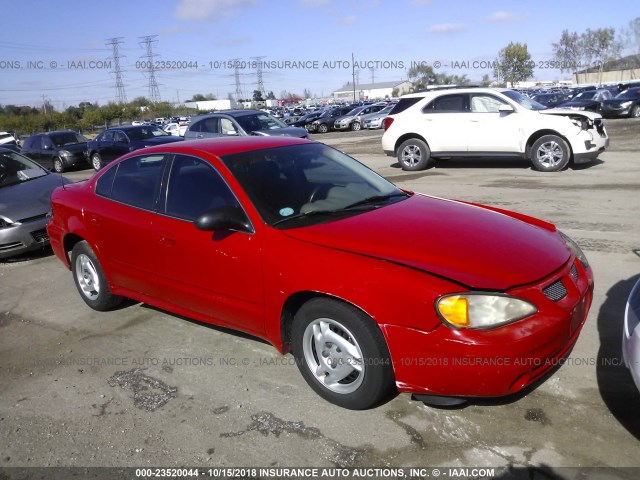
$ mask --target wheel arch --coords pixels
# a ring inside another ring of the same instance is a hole
[[[294,293],[287,298],[282,306],[280,318],[280,335],[281,349],[282,353],[288,353],[291,349],[291,337],[294,317],[301,307],[310,300],[317,298],[322,298],[332,300],[343,303],[357,309],[370,318],[374,317],[360,306],[349,301],[341,297],[321,292],[313,291],[300,291]],[[375,323],[386,342],[387,341],[385,333],[375,321],[374,322]]]
[[[406,133],[399,137],[396,141],[394,147],[394,156],[397,156],[399,146],[407,140],[412,139],[418,139],[422,141],[426,144],[429,149],[431,148],[428,141],[421,135],[414,132],[409,132],[411,133]]]
[[[64,253],[66,260],[67,264],[70,265],[71,261],[70,253],[77,243],[82,242],[80,241],[85,241],[85,238],[75,233],[69,233],[64,236],[63,243]]]
[[[546,135],[554,135],[559,137],[564,140],[568,147],[569,151],[569,161],[572,162],[573,160],[573,151],[571,143],[567,138],[556,130],[548,129],[542,129],[544,130],[539,130],[530,135],[530,136],[527,140],[525,148],[525,158],[531,161],[531,149],[534,143],[540,138]]]

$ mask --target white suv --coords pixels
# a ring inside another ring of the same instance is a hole
[[[387,155],[396,156],[403,170],[421,170],[432,166],[435,158],[444,157],[519,157],[529,159],[535,169],[543,171],[557,171],[566,167],[571,160],[576,164],[592,161],[608,146],[609,140],[600,115],[590,112],[565,109],[549,109],[514,90],[466,87],[423,91],[403,96],[385,120],[382,147]]]

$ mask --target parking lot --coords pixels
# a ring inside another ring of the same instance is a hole
[[[0,452],[0,466],[336,466],[340,467],[399,466],[540,467],[547,471],[562,467],[640,467],[640,396],[621,360],[621,331],[626,297],[640,274],[640,119],[606,120],[612,147],[592,163],[554,173],[534,172],[525,160],[439,160],[431,170],[404,173],[394,159],[381,154],[379,130],[312,136],[352,155],[402,188],[432,195],[492,205],[548,220],[581,244],[593,267],[596,285],[592,308],[578,343],[564,365],[538,387],[516,398],[476,401],[456,410],[427,407],[402,393],[375,409],[357,412],[341,409],[320,399],[304,382],[290,355],[282,356],[262,340],[185,319],[142,304],[131,303],[113,312],[101,313],[90,310],[78,295],[71,275],[49,251],[0,263]],[[77,180],[90,176],[93,170],[69,172],[67,177]]]

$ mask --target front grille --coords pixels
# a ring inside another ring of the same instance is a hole
[[[543,294],[553,301],[558,301],[565,297],[568,293],[564,285],[560,279],[552,284],[543,289]]]
[[[571,274],[574,279],[574,281],[578,282],[578,272],[575,264],[573,264],[571,268]]]
[[[35,231],[31,232],[31,235],[35,241],[40,242],[44,242],[49,240],[49,238],[46,229],[40,229]]]

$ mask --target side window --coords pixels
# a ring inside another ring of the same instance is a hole
[[[425,97],[412,97],[408,98],[400,98],[400,99],[390,112],[389,115],[394,115],[400,113],[405,110],[412,106],[416,103],[422,100]]]
[[[506,103],[494,96],[485,94],[471,94],[470,108],[471,112],[476,113],[498,113],[500,105],[505,105]]]
[[[24,150],[28,150],[33,149],[35,144],[36,144],[35,140],[38,138],[36,137],[31,136],[26,139],[23,148]]]
[[[101,141],[103,141],[108,142],[113,141],[114,136],[114,132],[112,131],[108,131],[104,132],[100,140]]]
[[[53,143],[49,137],[47,136],[42,136],[41,139],[41,148],[43,149],[48,148],[52,148],[54,147]]]
[[[109,198],[111,197],[112,188],[114,177],[118,167],[116,164],[114,167],[110,168],[102,174],[100,178],[96,181],[95,193],[101,196]]]
[[[119,131],[116,131],[114,134],[114,140],[115,142],[128,143],[128,140],[126,136],[123,132]]]
[[[111,199],[144,209],[151,210],[155,209],[155,202],[158,195],[163,171],[165,155],[148,155],[144,156],[133,157],[123,161],[118,164],[111,190]]]
[[[450,95],[443,95],[436,98],[426,106],[423,110],[424,113],[459,113],[468,111],[468,110],[465,104],[466,94],[452,94]]]
[[[201,132],[212,133],[219,133],[219,120],[216,116],[212,118],[207,118],[200,122],[201,126]]]
[[[185,155],[178,155],[174,158],[168,182],[165,214],[186,220],[193,221],[203,213],[214,208],[224,206],[238,206],[238,202],[226,183],[215,169],[209,164],[198,158]]]
[[[235,127],[231,120],[226,118],[221,118],[220,121],[220,129],[222,134],[227,135],[231,133],[229,132],[237,132]]]
[[[188,130],[191,132],[200,132],[201,130],[202,121],[198,121],[200,122],[196,122],[189,125]],[[172,124],[173,128],[177,131],[179,127],[178,124]]]

